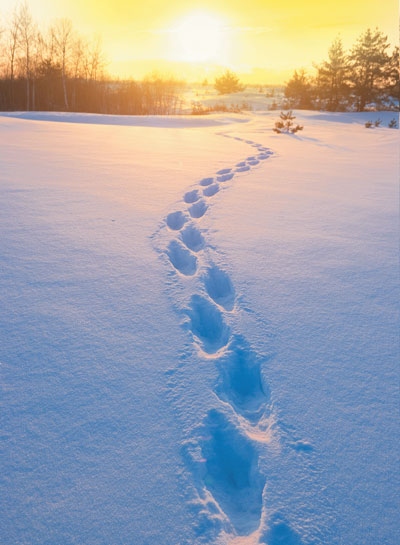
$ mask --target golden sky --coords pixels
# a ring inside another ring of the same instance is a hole
[[[346,48],[350,47],[364,30],[377,27],[388,35],[394,45],[398,40],[398,0],[145,0],[27,0],[31,11],[41,27],[57,17],[71,18],[74,27],[86,36],[100,35],[105,53],[109,62],[108,70],[113,73],[125,67],[135,77],[135,71],[156,67],[156,61],[212,64],[229,67],[240,72],[249,72],[260,69],[279,73],[301,67],[307,67],[326,58],[328,49],[333,40],[340,35]],[[0,14],[4,16],[17,6],[16,0],[0,0]]]

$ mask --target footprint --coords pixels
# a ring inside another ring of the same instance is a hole
[[[184,244],[192,251],[197,252],[203,248],[205,244],[205,241],[202,235],[198,229],[192,225],[188,225],[181,233],[181,237]]]
[[[191,323],[191,330],[195,338],[199,340],[202,349],[208,354],[214,354],[228,343],[229,337],[229,327],[225,324],[222,313],[213,303],[198,294],[192,295],[190,307],[188,313]]]
[[[293,530],[283,516],[279,514],[274,514],[268,522],[268,526],[261,536],[262,543],[266,543],[269,545],[303,545],[301,538],[297,532]]]
[[[203,190],[203,194],[208,197],[210,197],[216,194],[219,190],[219,185],[216,183],[207,187]]]
[[[244,161],[238,163],[237,162],[236,167],[241,167],[246,166],[246,162]]]
[[[169,228],[173,230],[180,230],[183,226],[187,219],[185,215],[180,211],[169,213],[166,219],[166,222]]]
[[[200,218],[204,215],[207,210],[208,206],[204,200],[200,200],[190,206],[189,211],[191,217],[196,219]]]
[[[217,177],[217,181],[220,182],[224,182],[228,181],[233,178],[234,174],[234,173],[231,172],[231,173],[224,174],[220,176]]]
[[[250,166],[246,165],[244,166],[242,166],[238,168],[236,168],[236,172],[240,173],[241,172],[249,171],[250,170]]]
[[[184,202],[190,204],[188,203],[193,203],[197,201],[200,198],[199,191],[196,189],[189,191],[184,195]]]
[[[230,279],[227,273],[216,266],[208,268],[204,278],[204,281],[207,292],[211,298],[218,304],[228,310],[232,310],[234,306],[235,296],[234,288]]]
[[[221,377],[217,392],[220,398],[230,403],[238,413],[253,422],[258,420],[268,406],[270,399],[269,392],[263,384],[260,369],[260,358],[250,348],[246,340],[240,336],[236,336],[233,340],[227,352],[219,361]]]
[[[290,446],[296,451],[302,453],[302,452],[307,453],[311,453],[314,449],[313,447],[309,442],[305,441],[300,440],[290,443]]]
[[[167,253],[172,264],[180,273],[187,276],[191,276],[195,274],[197,269],[197,258],[186,248],[177,240],[172,240],[168,247]]]
[[[202,179],[199,183],[202,186],[206,186],[210,185],[214,182],[214,178],[210,177]]]
[[[223,511],[228,517],[238,535],[249,535],[259,527],[262,507],[263,479],[258,468],[258,455],[253,445],[247,437],[227,419],[226,415],[213,408],[209,413],[202,427],[202,436],[200,443],[203,460],[203,480],[205,485]]]
[[[259,160],[255,159],[253,160],[248,160],[248,164],[252,166],[254,166],[258,164],[259,164]]]
[[[230,173],[232,169],[230,168],[224,168],[226,169],[222,169],[216,172],[218,173],[215,174],[219,175],[222,175]]]

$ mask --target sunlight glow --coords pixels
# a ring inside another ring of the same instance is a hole
[[[216,16],[210,13],[202,12],[195,12],[186,16],[182,19],[172,28],[173,50],[173,56],[174,60],[193,62],[204,62],[208,61],[221,62],[223,59],[225,47],[226,35],[222,21]]]

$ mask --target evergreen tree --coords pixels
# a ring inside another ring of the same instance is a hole
[[[215,79],[214,87],[220,95],[225,94],[234,93],[242,91],[245,87],[241,83],[237,75],[229,70],[227,70],[220,76]]]
[[[299,131],[303,130],[303,126],[299,125],[300,124],[294,125],[294,121],[296,118],[291,110],[287,112],[281,112],[280,116],[280,120],[276,121],[273,131],[279,134],[287,133],[288,134],[294,134]]]
[[[397,45],[394,49],[389,61],[387,73],[387,89],[388,95],[396,100],[397,104],[397,109],[399,108],[400,98],[400,82],[399,59],[399,48]]]
[[[316,93],[321,100],[323,105],[329,111],[342,111],[345,107],[347,102],[349,90],[347,79],[349,75],[349,65],[347,57],[344,51],[341,39],[337,38],[332,44],[328,52],[328,60],[321,63],[317,68]]]
[[[290,107],[295,107],[301,109],[305,109],[312,108],[312,95],[313,91],[311,81],[303,68],[299,71],[295,71],[291,79],[287,82],[285,90],[285,96],[288,100]]]
[[[382,32],[377,29],[373,30],[367,29],[358,39],[349,56],[351,70],[351,74],[349,79],[355,99],[357,111],[363,111],[368,103],[381,100],[388,82],[387,80],[390,61],[390,57],[387,52],[389,45],[387,37]]]

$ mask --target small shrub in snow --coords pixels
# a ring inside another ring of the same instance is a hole
[[[208,113],[209,110],[206,108],[204,106],[201,102],[196,101],[192,101],[192,110],[191,114],[194,115],[203,115],[207,113]]]
[[[396,128],[398,127],[398,123],[396,119],[397,118],[394,118],[389,122],[388,127],[391,128]]]
[[[279,121],[275,122],[275,126],[273,129],[276,133],[280,134],[285,133],[291,133],[293,134],[301,130],[303,130],[303,126],[294,124],[294,120],[296,118],[290,109],[287,113],[281,112]]]
[[[365,123],[365,127],[367,128],[371,128],[378,127],[381,125],[382,121],[381,119],[378,119],[373,122],[374,121],[368,121]]]

